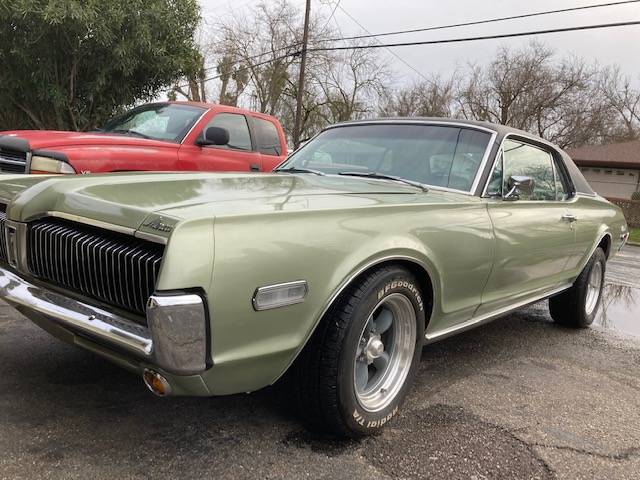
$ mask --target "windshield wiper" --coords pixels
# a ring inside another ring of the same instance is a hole
[[[429,191],[428,187],[424,184],[396,176],[383,174],[375,172],[344,171],[338,173],[339,175],[350,176],[379,179],[390,180],[403,183],[409,185],[419,188],[424,192],[428,192]]]
[[[140,137],[146,139],[153,139],[153,138],[147,135],[141,133],[137,131],[128,129],[115,129],[117,130],[105,131],[103,132],[106,133],[111,133],[128,135],[132,135]]]
[[[276,169],[275,172],[297,173],[309,173],[321,176],[327,175],[323,172],[316,170],[311,169],[294,167],[289,167],[291,168]]]

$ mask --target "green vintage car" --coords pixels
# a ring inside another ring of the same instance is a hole
[[[606,261],[622,247],[629,233],[620,209],[594,193],[569,157],[555,146],[526,133],[498,125],[438,119],[383,119],[340,124],[327,128],[269,174],[197,173],[130,173],[73,177],[12,175],[1,178],[0,296],[54,336],[87,349],[141,375],[149,388],[158,395],[224,395],[258,390],[284,378],[293,389],[306,421],[342,435],[356,436],[376,432],[396,414],[415,373],[423,345],[474,327],[548,296],[552,318],[560,324],[581,328],[590,325],[600,304]]]

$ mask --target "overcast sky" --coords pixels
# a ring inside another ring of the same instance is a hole
[[[345,36],[364,33],[350,15],[372,33],[426,27],[601,3],[607,3],[611,0],[538,0],[534,1],[506,0],[341,0],[332,24]],[[605,65],[618,64],[636,83],[640,83],[640,25],[587,31],[550,34],[537,37],[561,55],[575,54],[589,61]],[[387,37],[385,41],[413,41],[483,35],[612,22],[640,20],[640,3],[594,9],[580,12],[563,13],[520,20],[507,21],[483,25]],[[401,47],[393,48],[393,52],[417,70],[427,75],[440,73],[446,75],[469,62],[486,63],[492,58],[499,45],[518,47],[530,41],[531,37],[513,39],[491,40],[454,44]],[[200,0],[203,10],[203,17],[213,24],[215,18],[235,12],[246,12],[260,0]],[[387,51],[383,50],[400,83],[419,80],[419,75]],[[312,11],[322,11],[326,18],[330,15],[336,0],[312,0]],[[305,0],[293,0],[303,8]]]

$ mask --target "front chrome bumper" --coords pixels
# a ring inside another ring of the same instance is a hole
[[[150,298],[147,310],[147,327],[137,324],[126,318],[33,284],[4,268],[0,267],[0,297],[26,316],[44,318],[69,330],[125,352],[171,373],[182,375],[188,375],[204,371],[207,366],[207,321],[205,305],[201,297],[195,294],[169,295],[156,294]]]

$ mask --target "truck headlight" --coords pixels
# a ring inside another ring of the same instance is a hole
[[[30,164],[30,173],[53,174],[75,174],[76,172],[70,164],[62,160],[54,158],[38,155],[33,155]]]

